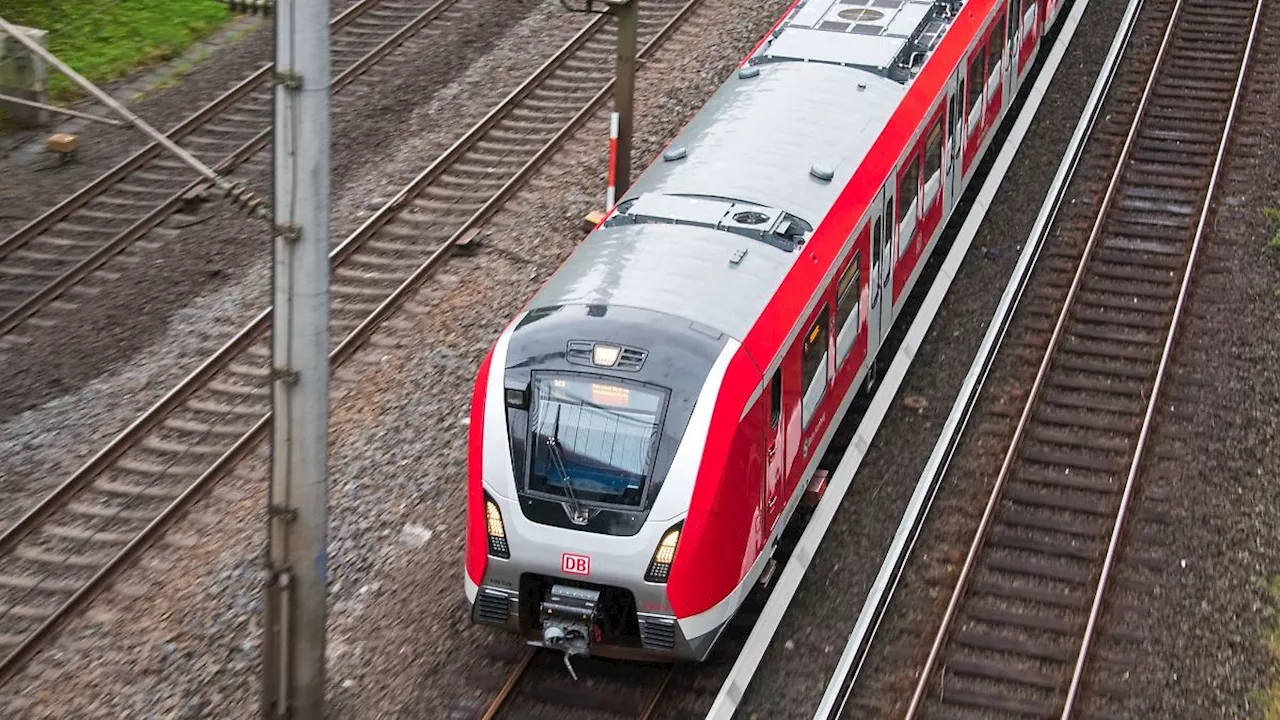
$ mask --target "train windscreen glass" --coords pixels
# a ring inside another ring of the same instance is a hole
[[[641,506],[649,473],[653,447],[658,435],[663,396],[655,391],[596,379],[558,376],[538,378],[531,427],[532,453],[528,483],[530,491],[563,497],[572,503],[602,503],[612,505]]]

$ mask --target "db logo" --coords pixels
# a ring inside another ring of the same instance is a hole
[[[568,553],[562,554],[561,571],[570,574],[585,575],[589,575],[590,569],[590,557]]]

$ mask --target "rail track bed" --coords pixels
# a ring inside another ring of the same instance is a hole
[[[1134,93],[1138,108],[1114,171],[1096,183],[1102,206],[1093,222],[1084,226],[1083,256],[1076,265],[1051,261],[1030,290],[1017,351],[1039,357],[1035,380],[1012,414],[1018,421],[932,647],[915,684],[907,715],[962,717],[1067,717],[1078,709],[1090,709],[1087,667],[1124,537],[1179,322],[1260,17],[1261,3],[1251,0],[1181,0],[1176,4],[1146,87]]]
[[[198,212],[198,198],[211,184],[152,142],[110,170],[0,242],[0,351],[29,340],[28,333],[40,331],[51,321],[44,317],[23,327],[28,319],[46,309],[71,309],[102,291],[115,275],[99,268],[137,243],[157,242],[180,234]],[[261,151],[270,145],[274,101],[274,64],[267,64],[167,132],[167,136],[217,172],[269,178],[271,157]],[[456,23],[468,12],[462,0],[358,0],[336,15],[330,23],[332,90],[336,95],[429,25]]]
[[[680,666],[609,661],[587,658],[575,658],[572,662],[578,678],[574,679],[564,664],[560,652],[524,650],[512,667],[511,673],[480,716],[484,720],[512,720],[518,718],[563,717],[588,718],[595,720],[649,720],[657,716],[658,707]]]
[[[269,308],[59,487],[0,535],[0,681],[10,676],[54,629],[151,543],[198,497],[259,443],[270,426],[270,312]],[[597,16],[459,141],[331,252],[331,363],[339,366],[454,252],[465,252],[474,242],[479,227],[610,94],[616,26],[605,16]],[[699,6],[700,0],[651,0],[642,7],[639,30],[640,58],[647,58]]]

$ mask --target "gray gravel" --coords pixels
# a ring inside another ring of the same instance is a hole
[[[608,116],[603,111],[489,224],[476,258],[454,258],[401,315],[338,373],[332,427],[330,687],[335,716],[363,718],[402,714],[433,718],[483,700],[501,668],[493,658],[513,648],[509,639],[469,625],[460,607],[465,495],[465,426],[475,366],[501,328],[581,237],[579,218],[602,203]],[[182,717],[242,717],[252,712],[258,687],[257,564],[261,548],[264,464],[260,452],[176,528],[176,545],[156,547],[141,566],[130,571],[4,691],[17,717]],[[636,157],[649,159],[716,87],[787,3],[778,0],[746,10],[731,0],[710,0],[640,74]],[[335,207],[335,215],[355,224],[372,201],[402,184],[430,160],[441,134],[420,131],[439,127],[440,109],[496,91],[493,74],[502,63],[531,62],[529,45],[553,47],[552,36],[567,22],[556,0],[550,0],[494,46],[488,56],[414,116],[395,155],[369,163]],[[87,391],[64,407],[96,407]],[[55,458],[29,454],[33,462]]]

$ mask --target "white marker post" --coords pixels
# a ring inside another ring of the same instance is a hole
[[[620,116],[619,112],[612,112],[610,118],[610,136],[608,182],[606,197],[606,212],[612,210],[616,201],[616,187],[617,173],[619,125]]]

